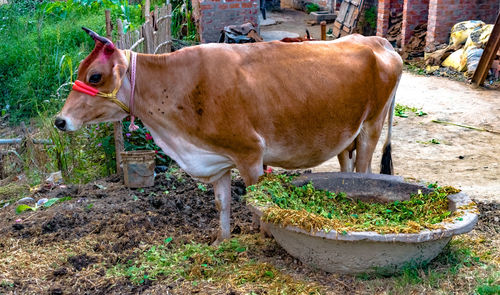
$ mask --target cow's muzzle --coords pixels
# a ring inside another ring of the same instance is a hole
[[[58,129],[62,131],[66,131],[67,129],[67,124],[66,120],[59,117],[56,117],[54,124]]]

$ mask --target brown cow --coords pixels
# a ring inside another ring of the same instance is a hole
[[[355,167],[355,160],[356,138],[345,150],[337,155],[341,168],[341,172],[353,172]],[[384,157],[381,164],[381,173],[389,174],[393,174],[393,169],[391,156],[391,149],[390,142],[390,137],[388,137],[386,141],[385,149],[383,153]],[[315,39],[311,38],[309,31],[306,29],[306,34],[304,37],[292,38],[287,37],[280,40],[282,42],[292,43],[296,42],[315,41],[320,41]],[[390,136],[392,129],[392,117],[389,127],[391,129],[388,134]],[[394,104],[392,104],[390,109],[391,115],[394,110]],[[369,172],[371,172],[371,167],[369,167]],[[265,165],[264,170],[267,169]]]
[[[298,43],[268,42],[245,44],[207,44],[185,48],[176,52],[162,55],[137,54],[134,113],[151,132],[157,145],[191,176],[214,185],[217,206],[220,212],[220,227],[218,241],[230,237],[230,169],[236,167],[247,185],[254,184],[263,173],[263,164],[291,169],[315,166],[355,146],[357,155],[355,164],[357,172],[369,172],[373,153],[381,133],[385,118],[394,103],[394,94],[402,72],[402,60],[384,38],[353,35],[333,41],[323,41]],[[116,49],[110,41],[91,32],[97,46],[81,64],[78,72],[79,88],[70,93],[62,110],[54,123],[60,130],[75,131],[85,124],[121,120],[126,118],[131,95],[131,79],[127,71],[129,64],[125,51]],[[117,90],[117,102],[101,96]],[[384,150],[388,152],[390,145],[390,128]],[[392,126],[392,109],[388,120]],[[385,158],[390,160],[390,154],[386,153]]]

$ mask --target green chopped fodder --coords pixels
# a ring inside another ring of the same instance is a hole
[[[428,194],[423,194],[419,191],[408,200],[385,203],[370,203],[350,198],[344,193],[337,194],[324,190],[315,189],[312,182],[298,188],[292,184],[293,177],[284,175],[267,175],[262,177],[258,183],[247,188],[246,201],[265,208],[262,218],[265,222],[278,224],[282,226],[293,225],[309,231],[323,230],[327,231],[334,230],[340,233],[345,233],[349,231],[374,231],[380,233],[415,233],[425,229],[435,229],[443,227],[438,223],[452,220],[452,213],[448,209],[448,195],[459,192],[459,190],[452,187],[434,187],[434,191]]]

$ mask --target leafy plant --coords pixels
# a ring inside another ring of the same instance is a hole
[[[124,140],[124,146],[126,151],[141,150],[154,150],[156,153],[156,160],[157,164],[163,165],[167,165],[171,164],[172,160],[156,145],[151,134],[150,133],[140,120],[136,118],[135,123],[139,128],[133,132],[129,131],[130,121],[128,119],[123,122],[123,131],[125,135]]]
[[[15,210],[17,214],[20,214],[28,210],[35,211],[39,209],[40,208],[48,208],[52,206],[57,203],[59,203],[70,200],[73,198],[69,196],[65,197],[59,198],[52,198],[48,200],[40,206],[37,203],[34,207],[24,204],[20,204],[22,205],[17,206]]]
[[[207,188],[205,184],[201,183],[197,183],[198,190],[199,188],[202,192],[206,192],[207,190]]]
[[[190,0],[185,0],[181,1],[172,1],[172,23],[171,30],[173,38],[177,38],[182,40],[193,41],[197,41],[198,37],[197,33],[196,26],[193,19],[193,11],[192,4]]]
[[[373,29],[376,29],[377,23],[377,10],[376,6],[372,6],[365,10],[365,14],[364,19],[367,24]]]
[[[318,11],[320,10],[320,6],[316,3],[307,3],[305,7],[306,7],[306,12],[309,13],[313,12]]]
[[[404,105],[399,104],[397,103],[395,107],[395,116],[398,116],[403,118],[407,118],[408,116],[408,112],[412,112],[416,115],[420,117],[420,116],[424,116],[428,114],[424,112],[423,111],[418,109],[415,107],[411,107]]]
[[[432,138],[434,139],[432,139],[428,141],[421,141],[417,140],[416,142],[418,143],[425,144],[440,144],[440,141],[436,139]]]

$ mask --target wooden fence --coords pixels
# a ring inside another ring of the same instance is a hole
[[[171,37],[171,13],[172,9],[170,3],[161,7],[155,7],[153,14],[153,16],[146,17],[146,22],[141,26],[140,30],[131,31],[124,34],[121,20],[117,20],[117,27],[118,39],[115,43],[118,48],[123,49],[127,49],[142,53],[155,54],[167,53],[171,51],[172,38]]]
[[[172,41],[171,30],[172,7],[169,1],[161,7],[155,7],[152,13],[149,13],[150,9],[149,1],[145,0],[144,11],[146,21],[139,30],[131,31],[124,33],[122,20],[117,19],[117,39],[114,43],[120,49],[126,49],[141,53],[154,54],[158,54],[171,52]],[[121,152],[124,151],[123,131],[123,126],[122,122],[114,122],[114,134],[116,158],[116,165],[117,173],[121,173]],[[107,37],[111,39],[112,33],[112,27],[109,9],[106,13],[106,25]]]

